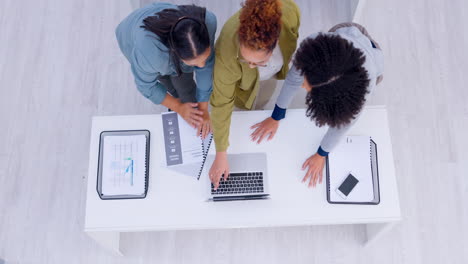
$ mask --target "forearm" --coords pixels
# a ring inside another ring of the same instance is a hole
[[[354,124],[356,120],[357,119],[353,119],[350,123],[339,128],[336,128],[330,127],[322,139],[318,150],[317,151],[318,154],[322,156],[327,156],[329,152],[331,152],[339,142],[341,139],[349,130]]]
[[[227,104],[228,105],[218,106],[219,107],[214,106],[212,107],[211,116],[212,123],[213,127],[213,131],[216,149],[217,152],[225,152],[229,145],[229,136],[231,120],[232,112],[233,105]]]
[[[164,99],[161,104],[168,108],[173,110],[178,113],[179,113],[179,109],[182,104],[177,98],[175,98],[169,94],[166,94],[165,98]]]
[[[293,98],[300,89],[304,79],[297,68],[293,66],[289,71],[285,80],[283,86],[277,99],[276,104],[279,107],[284,109],[288,108]]]
[[[211,117],[214,139],[217,152],[221,152],[226,151],[229,145],[229,136],[231,119],[235,98],[235,91],[241,78],[242,72],[236,58],[227,58],[223,61],[221,56],[217,56],[213,74],[213,90],[209,102],[211,106]],[[228,67],[225,63],[228,60],[234,60],[234,63],[230,62]]]
[[[299,91],[303,81],[303,78],[295,67],[292,67],[288,73],[288,74],[279,95],[276,102],[275,108],[271,116],[273,119],[278,121],[284,118],[286,113],[286,110],[289,106],[295,94]]]
[[[208,101],[204,102],[199,102],[198,105],[199,110],[206,111],[208,111]]]

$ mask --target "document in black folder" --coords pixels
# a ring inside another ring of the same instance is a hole
[[[195,177],[199,179],[205,163],[212,140],[212,134],[210,134],[203,140],[200,135],[197,134],[197,129],[192,127],[182,118],[175,112],[162,113],[162,120],[164,139],[166,162],[166,166],[172,170],[186,175]]]
[[[150,133],[148,130],[128,130],[124,131],[105,131],[100,134],[97,185],[96,189],[100,198],[104,200],[109,199],[132,199],[145,198],[148,190],[149,171]]]
[[[348,136],[327,156],[326,164],[327,199],[329,203],[336,204],[380,204],[380,199],[379,176],[378,170],[377,145],[369,136]],[[345,200],[335,191],[350,173],[360,181],[351,192]]]

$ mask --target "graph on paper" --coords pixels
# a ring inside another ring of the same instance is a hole
[[[104,137],[103,154],[102,193],[106,195],[138,195],[145,192],[146,155],[146,137],[143,135],[132,135],[130,136],[108,136]]]

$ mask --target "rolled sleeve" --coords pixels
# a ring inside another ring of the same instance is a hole
[[[282,108],[277,105],[276,104],[273,112],[271,116],[274,120],[278,121],[285,118],[286,113],[286,109]]]
[[[324,151],[322,147],[320,145],[317,151],[317,152],[320,156],[324,157],[328,156],[329,152]]]

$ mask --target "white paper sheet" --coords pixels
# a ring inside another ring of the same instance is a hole
[[[182,117],[178,116],[179,129],[180,133],[181,146],[183,158],[183,164],[201,163],[203,159],[203,153],[202,140],[198,133],[197,129],[190,126]]]
[[[330,184],[330,200],[336,202],[371,202],[374,198],[373,181],[371,167],[370,136],[348,136],[329,154]],[[356,177],[359,181],[355,187],[350,193],[346,200],[337,194],[336,190],[348,175],[350,173]]]
[[[108,136],[104,137],[103,150],[103,154],[102,189],[102,193],[105,195],[142,195],[145,191],[146,159],[146,137],[143,135],[134,135],[132,136]]]

